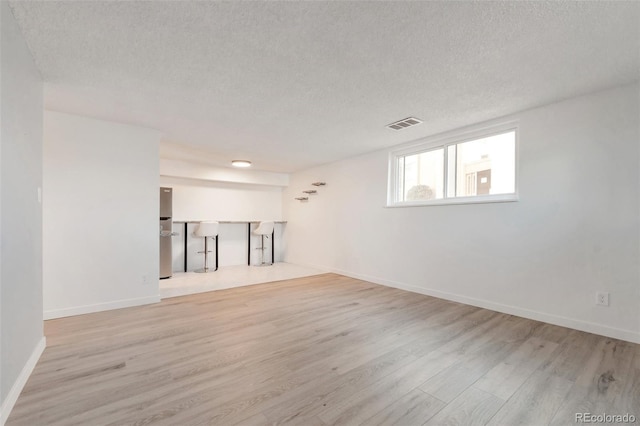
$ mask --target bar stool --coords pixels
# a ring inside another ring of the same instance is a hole
[[[218,267],[218,239],[217,239],[219,223],[215,221],[201,221],[198,225],[194,233],[195,236],[204,238],[204,251],[200,251],[197,253],[204,253],[204,268],[196,270],[195,272],[206,273],[211,271],[208,265],[208,258],[207,254],[212,252],[208,250],[208,238],[214,238],[216,243],[215,258],[215,267],[214,271],[217,271]]]
[[[271,266],[273,263],[264,263],[264,249],[265,251],[264,241],[265,237],[268,238],[273,235],[274,229],[274,221],[261,221],[258,226],[254,232],[255,235],[261,235],[261,246],[255,249],[261,250],[261,263],[257,266]]]

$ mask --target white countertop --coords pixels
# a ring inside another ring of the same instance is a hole
[[[221,224],[239,224],[254,223],[258,223],[262,221],[260,220],[249,220],[237,221],[221,220],[216,221]],[[186,220],[180,219],[182,220],[172,220],[172,222],[183,223],[198,223],[202,221],[209,221],[212,219],[204,220]],[[279,221],[277,220],[273,222],[276,223],[287,223],[287,221]]]

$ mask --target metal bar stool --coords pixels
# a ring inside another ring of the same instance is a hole
[[[215,269],[212,271],[217,271],[218,267],[218,231],[219,223],[215,221],[204,221],[199,223],[194,233],[195,236],[204,238],[204,250],[197,253],[204,253],[204,268],[196,270],[195,272],[204,273],[211,272],[211,270],[208,266],[208,255],[211,251],[208,250],[208,238],[215,238]]]
[[[255,235],[261,236],[261,246],[255,249],[261,250],[261,258],[259,266],[271,266],[273,263],[264,263],[264,252],[265,248],[264,241],[265,238],[269,238],[273,235],[274,229],[274,221],[264,221],[260,222],[258,226],[254,232]]]

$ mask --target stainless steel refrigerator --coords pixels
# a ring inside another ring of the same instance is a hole
[[[160,187],[160,242],[159,247],[160,263],[159,279],[171,278],[172,274],[172,188]]]

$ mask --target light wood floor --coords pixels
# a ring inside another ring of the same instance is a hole
[[[575,412],[640,415],[640,346],[612,339],[389,288],[333,274],[324,275],[168,299],[158,304],[48,321],[45,326],[48,345],[11,414],[7,425],[201,425],[265,425],[269,424],[316,425],[421,425],[470,424],[514,425],[575,424]]]

